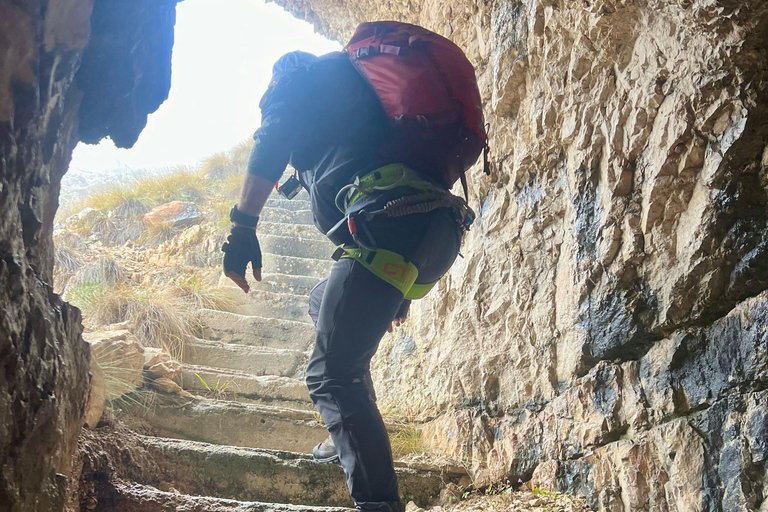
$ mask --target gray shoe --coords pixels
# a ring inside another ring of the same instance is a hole
[[[316,462],[326,464],[339,463],[339,457],[332,439],[329,434],[329,436],[326,441],[319,444],[313,448],[312,454]]]

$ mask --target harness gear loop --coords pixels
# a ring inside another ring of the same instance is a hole
[[[417,173],[403,164],[398,163],[385,166],[356,179],[339,190],[335,199],[335,204],[339,210],[345,213],[363,196],[374,191],[389,190],[400,187],[413,189],[417,191],[387,202],[380,210],[369,212],[356,212],[355,217],[364,221],[369,220],[376,216],[381,215],[392,218],[424,213],[440,208],[451,208],[456,215],[458,223],[463,231],[468,231],[475,218],[475,214],[466,201],[452,194],[447,190],[419,177]],[[352,218],[347,214],[347,220]],[[353,226],[348,223],[350,230]]]
[[[412,170],[403,164],[397,163],[379,168],[361,177],[357,177],[353,182],[341,188],[337,194],[334,203],[343,214],[357,201],[364,195],[377,191],[385,191],[400,187],[411,188],[418,191],[439,190],[437,186],[421,178]]]
[[[418,268],[412,263],[408,262],[400,255],[394,252],[382,249],[378,249],[373,251],[364,249],[351,249],[339,247],[332,257],[336,260],[343,258],[349,258],[358,262],[375,275],[396,288],[403,294],[405,299],[414,300],[422,298],[433,288],[436,283],[422,284],[415,284],[418,274]]]

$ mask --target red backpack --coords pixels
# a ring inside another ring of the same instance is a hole
[[[487,155],[488,149],[482,106],[474,69],[460,48],[448,39],[421,27],[404,23],[387,21],[360,24],[345,49],[351,61],[371,85],[393,125],[425,139],[424,151],[434,151],[437,163],[434,176],[450,188],[460,178],[466,195],[467,188],[465,173],[476,161],[480,154],[484,152],[484,171],[489,174]]]

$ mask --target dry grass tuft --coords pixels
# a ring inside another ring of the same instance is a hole
[[[73,273],[80,269],[82,265],[82,261],[76,249],[66,246],[58,246],[57,243],[54,253],[54,266],[56,270],[56,273]]]
[[[141,342],[146,346],[165,348],[172,356],[180,358],[183,351],[184,340],[193,334],[193,318],[187,305],[166,288],[162,289],[149,288],[145,290],[138,290],[130,294],[122,312],[123,320],[131,323],[134,327],[134,333]]]
[[[96,209],[109,219],[116,217],[120,219],[134,220],[139,218],[150,209],[161,204],[176,200],[182,201],[199,202],[207,196],[208,186],[202,174],[184,167],[171,168],[158,175],[149,176],[137,179],[130,185],[122,185],[95,192],[72,208],[75,213],[87,207]]]
[[[184,340],[192,335],[195,323],[188,304],[167,287],[159,288],[135,289],[122,285],[111,285],[104,281],[85,281],[69,287],[65,296],[68,301],[82,310],[84,319],[88,325],[105,325],[122,322],[127,322],[133,326],[134,333],[143,345],[164,348],[174,356],[180,356],[183,351]]]
[[[402,458],[407,456],[420,455],[425,453],[425,448],[421,433],[418,427],[414,425],[408,425],[389,434],[393,457],[398,458]]]
[[[241,190],[244,178],[244,173],[237,173],[226,176],[222,179],[217,189],[218,194],[229,199],[238,197]],[[230,207],[231,209],[231,202]]]
[[[114,258],[107,256],[102,256],[97,261],[86,267],[79,273],[77,278],[79,282],[102,283],[109,285],[114,285],[122,283],[126,279],[124,270],[121,266]]]
[[[247,166],[252,149],[254,145],[254,138],[249,138],[236,145],[229,150],[229,158],[233,164],[238,164],[242,166]]]
[[[147,226],[146,228],[138,239],[138,242],[143,245],[156,246],[171,240],[183,231],[183,228],[176,227],[173,223],[162,223],[151,226]]]
[[[198,273],[196,273],[181,278],[176,281],[174,293],[194,310],[203,309],[212,309],[224,311],[232,311],[236,304],[225,291],[217,287],[213,279],[209,278]]]
[[[209,178],[210,179],[219,179],[233,172],[235,168],[235,166],[227,153],[221,152],[210,156],[201,162],[199,169],[200,174]]]

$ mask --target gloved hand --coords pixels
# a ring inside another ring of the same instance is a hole
[[[222,247],[224,254],[223,267],[225,275],[236,283],[246,294],[250,290],[245,275],[248,263],[252,265],[253,276],[257,281],[261,281],[262,256],[259,243],[254,228],[234,226],[230,230],[230,234]]]
[[[409,310],[411,300],[405,299],[401,305],[393,320],[388,328],[387,332],[391,333],[394,329],[394,327],[398,327],[405,323]]]

